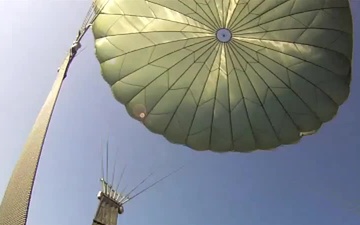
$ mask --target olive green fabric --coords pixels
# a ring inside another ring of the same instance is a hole
[[[93,25],[97,58],[100,63],[103,77],[110,86],[116,99],[124,105],[131,116],[140,121],[151,131],[163,135],[171,142],[186,145],[196,150],[210,150],[218,152],[236,151],[247,152],[258,149],[272,149],[280,145],[296,143],[302,136],[315,133],[323,123],[332,119],[338,111],[338,107],[348,98],[351,77],[352,45],[352,21],[348,0],[150,0],[97,0],[98,5],[108,2]],[[217,30],[227,28],[232,36],[228,43],[217,39]]]

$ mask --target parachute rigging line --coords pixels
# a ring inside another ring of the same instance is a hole
[[[115,175],[116,171],[117,159],[119,152],[119,147],[116,152],[114,163],[113,168],[112,178],[111,182],[112,186],[114,183]]]
[[[109,164],[108,160],[109,162],[109,141],[107,141],[106,148],[106,180],[109,181],[108,176],[109,175],[108,170]]]
[[[128,200],[127,198],[122,204],[124,204],[128,202],[138,196],[145,192],[151,188],[155,186],[167,178],[175,174],[185,167],[185,165],[182,166],[178,168],[179,169],[174,170],[165,176],[160,179],[156,181],[139,192],[134,195],[130,197],[129,194],[125,196],[128,196]]]
[[[126,198],[130,198],[131,193],[135,191],[139,186],[145,182],[146,182],[146,180],[150,178],[153,174],[153,172],[151,173],[138,184],[127,194],[123,197],[126,199]]]
[[[81,30],[85,30],[88,26],[89,25],[91,25],[95,20],[107,4],[109,1],[110,0],[104,1],[104,2],[101,6],[97,8],[96,6],[99,1],[102,1],[100,0],[94,0],[89,8],[82,25],[81,28]]]
[[[125,165],[120,176],[120,178],[118,184],[116,186],[116,190],[118,190],[123,177],[124,173],[126,169],[126,165]],[[125,191],[124,189],[123,191]]]
[[[109,1],[109,0],[104,1],[104,3],[99,6],[101,7],[95,7],[99,4],[96,3],[103,0],[94,0],[89,9],[81,26],[75,41],[75,43],[79,43],[87,31],[100,14]]]

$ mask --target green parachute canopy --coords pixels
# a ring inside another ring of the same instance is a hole
[[[348,0],[147,0],[102,0],[95,3],[95,8],[107,3],[93,25],[97,57],[100,63],[103,77],[110,86],[116,99],[124,105],[131,116],[140,121],[151,131],[163,135],[171,142],[186,145],[195,150],[210,150],[218,152],[236,151],[247,152],[259,149],[272,149],[283,144],[297,143],[302,136],[315,133],[323,123],[332,119],[349,95],[353,43],[352,36],[352,19]]]

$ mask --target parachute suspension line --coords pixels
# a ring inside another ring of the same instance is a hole
[[[166,175],[157,180],[138,192],[133,195],[132,194],[137,191],[139,187],[147,181],[150,177],[154,175],[154,172],[152,172],[132,188],[129,192],[125,192],[128,186],[126,185],[119,193],[119,188],[124,176],[125,172],[127,168],[127,165],[124,166],[120,175],[119,179],[115,179],[116,171],[116,167],[118,160],[117,158],[120,152],[117,148],[116,156],[114,160],[113,173],[109,175],[109,139],[107,139],[106,144],[106,148],[102,151],[101,162],[101,167],[102,179],[100,180],[102,184],[102,192],[109,197],[121,205],[123,205],[138,196],[160,183],[162,181],[181,170],[185,165],[182,166],[172,171]],[[111,182],[108,180],[110,175],[111,179]],[[103,146],[103,138],[101,142]]]
[[[125,193],[126,189],[127,191],[128,186],[127,184],[120,192],[121,193]]]
[[[103,193],[107,193],[107,188],[105,182],[106,182],[105,179],[105,170],[104,159],[105,161],[104,156],[104,151],[106,150],[102,150],[101,153],[101,178],[100,180],[102,184],[102,191]],[[101,139],[101,146],[103,146],[103,139]],[[103,147],[99,148],[102,149],[103,149]]]
[[[124,202],[121,203],[124,204],[128,202],[138,196],[155,186],[167,178],[175,174],[185,167],[185,165],[182,166],[178,168],[179,169],[174,170],[165,176],[160,179],[156,181],[139,192],[134,195],[130,197],[130,192],[127,196],[127,200],[126,198]]]
[[[116,190],[118,190],[123,177],[124,173],[126,169],[126,165],[125,165],[120,176],[118,184],[116,186]],[[126,190],[124,190],[120,193],[122,193]]]
[[[116,170],[117,158],[120,151],[119,152],[119,148],[118,148],[115,155],[114,165],[113,166],[113,170],[111,184],[113,186],[115,181],[114,181]]]
[[[81,27],[81,29],[84,29],[86,27],[93,16],[95,7],[95,3],[98,1],[96,0],[97,1],[93,1],[87,12],[87,13],[83,21],[83,23]]]
[[[104,163],[103,160],[104,162],[104,157],[103,150],[101,152],[101,178],[104,178]],[[101,142],[101,146],[103,146],[103,139]],[[103,147],[99,148],[102,149],[102,148]]]
[[[109,170],[109,140],[107,140],[106,147],[106,173],[105,175],[106,179],[107,184],[109,181],[108,177],[109,175],[108,168]],[[111,190],[110,189],[109,185],[107,185],[107,192],[105,193],[110,193]]]
[[[145,182],[147,181],[145,180],[147,180],[154,174],[153,172],[151,173],[138,184],[127,194],[123,197],[125,198],[129,198],[132,192],[134,192],[139,186]]]
[[[77,54],[78,57],[86,48],[86,46],[80,50]]]
[[[81,27],[81,30],[85,31],[89,28],[88,27],[92,25],[92,24],[96,19],[107,4],[110,1],[108,0],[93,0],[93,1],[88,11]],[[97,2],[101,2],[99,1],[103,1],[103,5],[102,3],[99,7]]]
[[[92,24],[100,14],[109,1],[110,0],[94,0],[90,7],[84,20],[83,21],[82,25],[79,30],[77,36],[70,49],[70,63],[75,56],[76,56],[77,52],[81,47],[81,46],[80,42],[88,30],[92,25]],[[104,1],[104,3],[99,6],[96,4],[100,1]]]

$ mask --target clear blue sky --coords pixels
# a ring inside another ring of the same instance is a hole
[[[297,145],[283,147],[273,152],[257,152],[249,154],[196,152],[184,147],[168,143],[163,137],[151,133],[142,125],[129,117],[123,106],[115,101],[106,83],[101,77],[99,65],[94,55],[92,33],[88,33],[83,43],[84,50],[72,64],[57,105],[47,138],[34,189],[28,225],[91,224],[98,202],[96,195],[99,190],[101,141],[110,133],[112,154],[119,148],[118,172],[125,163],[128,167],[123,184],[133,185],[155,169],[157,178],[186,163],[185,169],[125,206],[125,214],[119,217],[119,224],[128,225],[330,225],[360,225],[360,140],[359,135],[360,87],[360,1],[352,0],[355,36],[353,78],[350,99],[342,106],[336,118],[325,126],[315,135],[305,138]],[[90,5],[90,0],[0,0],[0,194],[1,199],[10,175],[36,117],[56,76],[56,70],[62,61],[75,36]]]

